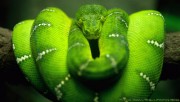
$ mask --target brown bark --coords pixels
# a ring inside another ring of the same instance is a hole
[[[22,81],[22,74],[19,69],[16,63],[12,48],[11,39],[12,32],[9,30],[4,28],[0,28],[0,74],[4,81],[13,82],[17,82]],[[180,32],[176,32],[174,33],[170,33],[166,34],[165,48],[165,52],[163,68],[160,80],[171,79],[175,79],[180,77]],[[9,76],[10,74],[11,76],[11,77]]]
[[[165,52],[164,61],[163,68],[161,76],[161,80],[170,79],[175,79],[180,78],[180,32],[176,32],[174,33],[170,33],[166,34],[165,48]]]

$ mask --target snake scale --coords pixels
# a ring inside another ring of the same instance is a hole
[[[131,99],[141,98],[142,99],[149,98],[153,91],[154,91],[159,79],[161,73],[164,51],[164,18],[158,11],[152,10],[145,10],[133,13],[134,14],[129,15],[124,11],[118,8],[107,10],[104,6],[92,4],[93,5],[84,5],[79,8],[74,19],[70,18],[61,10],[54,7],[50,7],[43,9],[35,19],[22,21],[14,26],[12,41],[13,43],[13,48],[17,62],[22,71],[31,84],[40,92],[51,92],[57,99],[57,101],[64,102],[119,102],[124,101],[126,102]]]

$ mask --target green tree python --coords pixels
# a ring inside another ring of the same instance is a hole
[[[129,16],[126,12],[120,9],[116,8],[108,10],[100,5],[84,5],[78,10],[74,19],[70,18],[60,9],[53,7],[49,7],[42,10],[34,20],[26,20],[19,23],[14,27],[12,40],[13,44],[13,48],[16,58],[16,60],[25,76],[34,87],[40,92],[44,93],[48,91],[54,95],[59,102],[97,102],[126,102],[131,99],[145,99],[149,98],[153,91],[154,91],[160,76],[162,67],[164,50],[164,18],[158,11],[152,10],[145,10],[134,13]]]

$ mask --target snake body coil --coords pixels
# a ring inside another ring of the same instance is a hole
[[[113,102],[126,101],[133,98],[148,98],[154,90],[160,75],[163,61],[164,37],[164,21],[163,17],[159,12],[152,10],[146,10],[135,13],[129,16],[126,12],[120,9],[116,9],[106,10],[103,6],[97,5],[83,5],[78,11],[74,20],[70,18],[62,11],[57,8],[51,7],[42,10],[35,20],[27,20],[15,25],[13,33],[13,47],[17,62],[25,75],[35,88],[41,92],[50,91],[55,97],[56,95],[58,101],[67,102],[75,101],[76,102]]]

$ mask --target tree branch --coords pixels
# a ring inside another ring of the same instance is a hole
[[[180,78],[180,32],[176,32],[174,33],[170,33],[166,34],[165,49],[165,53],[163,67],[161,76],[160,80],[171,79],[175,79]]]
[[[1,74],[0,78],[6,82],[10,82],[14,83],[24,81],[24,78],[22,78],[23,76],[16,63],[12,48],[11,39],[12,35],[12,31],[8,30],[9,29],[1,28],[0,26],[0,76]],[[165,48],[165,52],[164,61],[162,72],[160,79],[160,80],[173,79],[180,78],[180,32],[176,32],[174,33],[170,33],[166,34]]]

